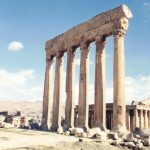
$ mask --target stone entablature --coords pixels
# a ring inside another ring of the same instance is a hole
[[[128,7],[125,5],[121,5],[121,6],[111,10],[107,11],[96,16],[91,19],[72,28],[64,33],[59,35],[56,37],[52,39],[47,41],[46,44],[45,49],[47,53],[47,55],[56,55],[56,54],[58,51],[65,52],[67,51],[69,47],[78,47],[82,41],[86,41],[90,42],[95,41],[96,36],[100,36],[102,35],[109,36],[113,34],[114,30],[116,30],[116,28],[120,29],[127,30],[128,24],[128,19],[132,18],[132,14]]]

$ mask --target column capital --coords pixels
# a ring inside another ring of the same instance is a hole
[[[115,36],[121,37],[124,36],[128,28],[128,19],[126,18],[120,18],[122,19],[115,20],[113,26],[114,29],[112,34]]]
[[[60,59],[64,54],[64,53],[60,51],[56,53],[56,59]]]
[[[46,62],[48,63],[52,63],[53,61],[54,56],[52,55],[46,55]]]
[[[78,47],[69,47],[67,50],[68,53],[66,54],[75,54],[75,52],[77,48]]]
[[[96,36],[95,40],[97,45],[99,43],[104,43],[105,45],[106,40],[106,36]]]
[[[87,42],[84,41],[80,43],[80,46],[81,50],[87,50],[89,48],[90,44],[91,43]]]

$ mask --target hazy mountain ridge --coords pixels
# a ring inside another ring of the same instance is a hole
[[[30,113],[34,113],[38,114],[42,112],[42,101],[0,101],[0,111],[8,111],[10,113],[15,113],[16,111],[20,111],[26,114]]]

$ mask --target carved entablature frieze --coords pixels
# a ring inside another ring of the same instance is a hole
[[[96,16],[87,21],[76,26],[70,29],[64,33],[59,35],[56,37],[46,42],[45,50],[49,52],[50,54],[55,55],[60,51],[67,52],[69,47],[77,47],[81,46],[81,43],[85,41],[86,42],[93,42],[97,36],[104,36],[117,35],[121,36],[124,35],[128,27],[128,21],[131,17],[132,19],[132,14],[128,7],[126,5],[122,5],[114,9],[107,11]]]

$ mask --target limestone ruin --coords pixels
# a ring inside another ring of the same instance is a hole
[[[89,81],[89,59],[90,43],[96,41],[96,51],[95,74],[95,94],[94,115],[94,127],[106,128],[106,114],[105,91],[105,41],[109,36],[113,36],[114,40],[114,51],[113,84],[113,119],[112,130],[118,132],[126,130],[126,121],[125,88],[124,84],[125,76],[124,47],[124,37],[126,32],[128,28],[128,23],[130,18],[132,18],[132,13],[126,5],[122,5],[114,9],[107,11],[96,16],[85,22],[74,27],[62,34],[46,42],[46,61],[45,82],[44,87],[43,108],[42,127],[46,129],[49,128],[53,131],[57,131],[58,129],[62,128],[61,123],[61,116],[62,86],[63,62],[63,56],[65,52],[67,55],[66,96],[67,94],[65,113],[65,121],[68,127],[74,127],[75,118],[74,113],[75,107],[74,88],[75,88],[73,83],[75,78],[75,52],[79,46],[81,52],[80,63],[79,93],[78,114],[78,122],[76,126],[82,128],[86,130],[90,127],[88,126],[89,114],[88,91]],[[54,57],[56,58],[55,77],[54,86],[54,90],[53,99],[51,94],[52,86],[51,76],[52,72],[52,67]],[[52,122],[50,122],[50,114],[52,108],[52,118]],[[50,107],[50,104],[53,100],[53,108]]]

